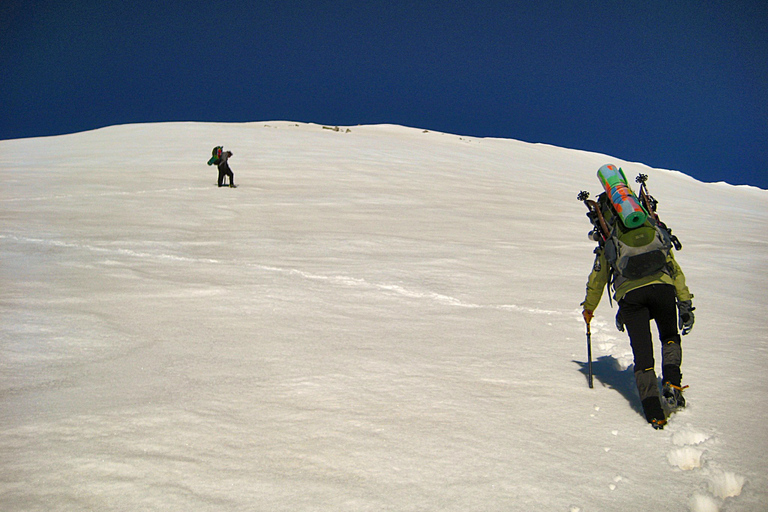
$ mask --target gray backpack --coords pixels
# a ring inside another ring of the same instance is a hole
[[[605,220],[610,230],[610,236],[604,241],[604,255],[614,271],[614,286],[619,286],[623,281],[642,278],[661,272],[668,272],[667,265],[667,258],[673,246],[672,236],[666,227],[650,217],[640,226],[632,229],[626,228],[609,206],[606,201],[600,199],[599,203]]]

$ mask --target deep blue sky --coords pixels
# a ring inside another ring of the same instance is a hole
[[[1,0],[0,11],[0,139],[71,133],[116,124],[183,120],[229,122],[287,120],[339,125],[391,123],[465,135],[504,137],[600,152],[658,167],[679,170],[702,180],[756,185],[768,189],[768,1],[708,0],[580,1],[285,0],[175,1]]]

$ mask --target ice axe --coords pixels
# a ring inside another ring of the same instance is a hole
[[[586,334],[587,344],[588,366],[588,380],[589,388],[593,388],[593,382],[592,359],[591,340],[591,336],[590,323],[586,321]]]

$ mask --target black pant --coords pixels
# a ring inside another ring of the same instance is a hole
[[[680,337],[678,333],[676,295],[674,286],[665,284],[655,284],[642,287],[628,292],[619,302],[619,313],[629,336],[634,357],[635,371],[641,400],[654,395],[659,395],[655,380],[653,344],[650,321],[655,321],[662,346],[662,363],[664,378],[679,386],[681,377],[680,370],[682,355]]]
[[[225,162],[218,166],[219,175],[218,173],[218,187],[224,186],[225,176],[229,176],[229,184],[233,186],[233,173],[230,168],[226,162]]]

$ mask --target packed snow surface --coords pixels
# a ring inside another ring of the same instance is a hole
[[[3,511],[508,511],[765,511],[768,507],[768,414],[766,372],[768,365],[768,190],[699,182],[679,172],[655,169],[608,156],[510,140],[473,138],[394,126],[327,127],[286,122],[235,124],[183,123],[117,126],[73,135],[0,142],[0,504]],[[600,193],[596,170],[606,162],[621,165],[630,179],[643,172],[664,220],[685,245],[677,255],[694,296],[696,325],[683,340],[687,409],[674,415],[664,431],[654,431],[640,415],[628,338],[614,328],[614,309],[605,295],[592,326],[595,388],[587,387],[585,327],[579,307],[593,259],[586,208],[575,197],[581,189]],[[216,188],[216,168],[204,165],[217,144],[235,153],[230,161],[239,189]]]

